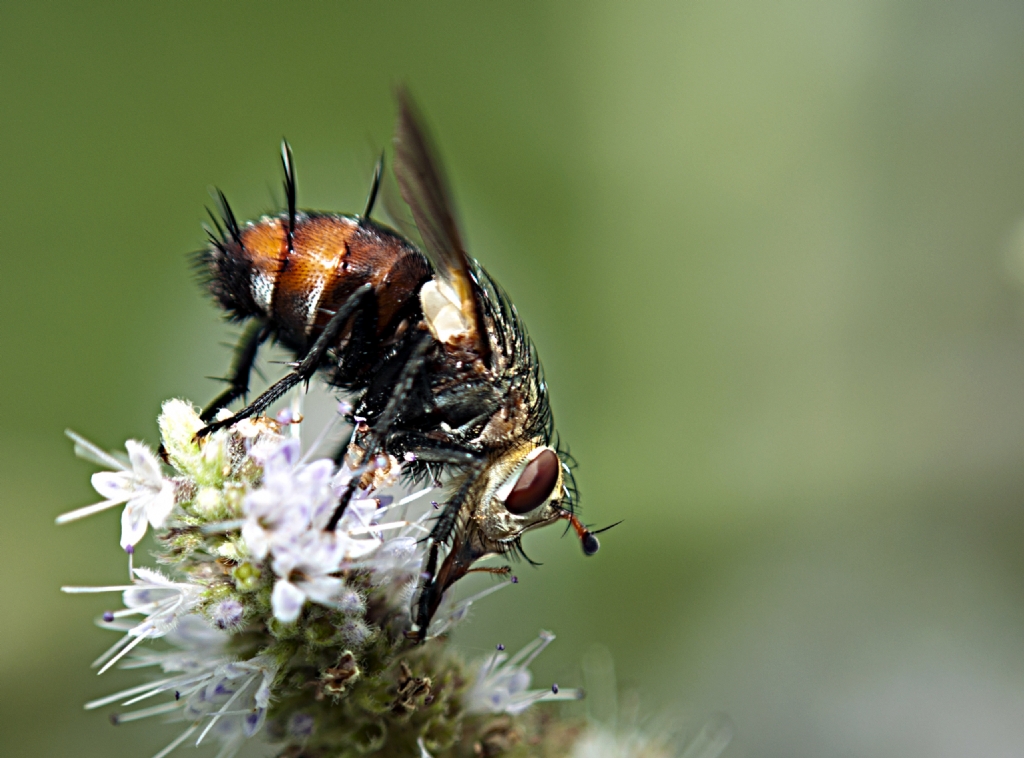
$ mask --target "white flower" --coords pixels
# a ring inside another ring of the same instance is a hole
[[[180,619],[190,612],[200,600],[204,588],[190,583],[172,582],[158,572],[145,568],[134,568],[136,578],[132,585],[92,587],[63,587],[62,591],[73,594],[115,592],[122,591],[125,609],[105,615],[103,627],[126,632],[125,636],[93,663],[97,666],[102,664],[101,674],[144,640],[163,637],[173,630]],[[122,619],[141,614],[144,620],[136,624]]]
[[[94,473],[91,480],[93,486],[105,499],[98,503],[64,514],[57,519],[58,524],[67,523],[120,504],[126,503],[122,516],[121,547],[127,549],[138,543],[146,533],[147,523],[158,529],[165,524],[175,504],[173,483],[162,477],[159,462],[153,453],[142,443],[132,440],[126,442],[130,467],[75,435],[69,435],[76,441],[76,448],[85,450],[93,460],[97,460],[118,470]]]
[[[380,517],[389,509],[380,505],[391,498],[369,498],[370,491],[360,489],[349,503],[334,531],[324,531],[353,472],[346,465],[336,474],[331,459],[307,461],[301,456],[299,439],[287,439],[275,447],[263,447],[263,476],[261,486],[245,496],[243,507],[246,518],[240,531],[248,553],[256,559],[269,558],[276,578],[272,593],[272,608],[276,618],[288,624],[297,620],[307,600],[343,610],[347,596],[344,581],[334,575],[351,563],[371,555],[385,544],[383,531],[409,527],[408,521],[379,523]],[[409,552],[406,543],[416,544],[411,538],[398,536],[390,540],[402,542],[402,553]]]
[[[309,530],[297,536],[289,543],[279,545],[275,548],[272,567],[277,577],[272,594],[272,605],[275,617],[289,624],[297,619],[307,598],[325,605],[334,605],[345,588],[344,580],[330,575],[340,570],[344,553],[335,534]]]
[[[242,529],[242,536],[251,555],[261,560],[280,546],[288,547],[296,537],[307,532],[315,525],[325,525],[339,501],[332,487],[333,463],[328,458],[305,463],[300,459],[300,444],[298,439],[288,439],[272,449],[266,446],[262,486],[247,495],[244,502],[246,521]]]
[[[198,731],[196,746],[212,733],[220,740],[222,747],[219,756],[234,755],[246,741],[262,729],[271,697],[271,690],[281,663],[270,655],[261,655],[239,662],[226,653],[231,636],[213,628],[200,617],[193,614],[185,617],[167,638],[175,648],[136,656],[126,667],[137,668],[158,666],[169,676],[87,703],[85,708],[93,709],[117,702],[129,706],[160,695],[172,695],[173,699],[152,706],[120,713],[112,718],[117,724],[163,714],[175,715],[192,723],[157,756],[165,756]]]
[[[556,637],[550,632],[542,631],[537,638],[509,659],[502,646],[483,662],[466,697],[466,712],[471,713],[506,713],[517,716],[536,702],[556,700],[579,700],[583,691],[575,689],[559,689],[556,684],[545,690],[529,689],[532,677],[528,667],[532,662]]]

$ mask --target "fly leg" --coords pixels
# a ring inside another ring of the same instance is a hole
[[[269,337],[270,331],[267,324],[263,322],[255,322],[243,335],[237,346],[230,377],[226,379],[230,386],[205,408],[201,416],[202,421],[208,421],[213,418],[220,409],[225,407],[240,397],[245,397],[249,389],[249,381],[260,346]]]
[[[345,302],[331,318],[311,348],[290,373],[271,386],[250,404],[229,418],[209,424],[197,433],[198,438],[206,436],[217,430],[234,424],[239,421],[261,413],[292,388],[302,382],[308,382],[320,366],[328,350],[336,344],[348,320],[361,306],[366,297],[372,292],[372,284],[367,283],[353,292]]]
[[[428,551],[426,563],[422,572],[423,581],[416,604],[414,622],[408,635],[420,643],[426,638],[431,620],[441,600],[446,587],[441,585],[437,580],[438,559],[441,546],[448,543],[459,520],[462,508],[473,486],[483,471],[483,462],[478,462],[467,474],[467,478],[444,508],[436,521],[427,539]]]
[[[413,347],[394,385],[385,408],[369,430],[359,438],[359,444],[363,451],[361,466],[352,475],[326,527],[326,531],[333,531],[343,515],[365,471],[379,450],[390,428],[396,421],[407,397],[424,365],[427,351],[434,339],[427,333],[423,333]]]

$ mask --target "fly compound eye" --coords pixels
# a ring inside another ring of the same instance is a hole
[[[544,449],[528,463],[515,483],[504,502],[506,509],[513,514],[522,515],[534,510],[549,498],[557,482],[561,464],[557,454],[550,449]]]

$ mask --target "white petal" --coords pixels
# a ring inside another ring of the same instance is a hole
[[[344,585],[343,579],[326,576],[319,576],[312,579],[299,581],[297,584],[308,598],[316,602],[327,605],[333,604],[337,599]]]
[[[243,525],[241,534],[250,555],[257,559],[261,559],[265,557],[269,549],[269,544],[268,533],[253,520],[249,520]]]
[[[273,540],[273,556],[272,569],[277,576],[282,577],[287,577],[299,564],[302,558],[299,546],[283,540]]]
[[[161,486],[162,479],[160,465],[153,453],[143,444],[134,440],[128,440],[126,444],[135,477],[140,481],[156,489]]]
[[[306,596],[300,589],[290,582],[283,580],[278,580],[275,584],[272,594],[272,606],[275,617],[281,621],[287,623],[295,622],[301,612]]]
[[[250,738],[256,734],[262,727],[265,721],[266,715],[266,708],[258,708],[257,710],[246,715],[243,721],[243,731],[246,737]]]
[[[133,479],[130,473],[122,472],[99,472],[92,475],[91,482],[95,490],[105,498],[117,502],[125,502],[133,495]]]
[[[345,558],[351,560],[357,559],[365,556],[374,551],[377,547],[381,545],[381,540],[377,539],[353,539],[343,535],[339,535],[339,545],[341,546]]]
[[[120,545],[125,549],[138,543],[144,537],[147,527],[147,521],[145,508],[140,506],[139,501],[130,501],[125,507],[122,513],[122,531]]]
[[[155,528],[159,528],[163,526],[172,511],[175,504],[174,491],[173,483],[165,481],[159,492],[148,500],[145,507],[147,516],[150,524]]]
[[[318,487],[328,485],[332,476],[334,467],[333,462],[328,459],[321,459],[313,462],[306,466],[302,473],[301,479],[311,487]]]
[[[243,510],[248,515],[271,516],[276,516],[278,511],[282,511],[280,497],[275,493],[271,492],[266,489],[262,489],[251,493],[246,496],[243,501]]]
[[[371,498],[365,498],[363,499],[355,499],[351,501],[346,509],[343,519],[346,525],[340,528],[350,528],[356,526],[366,526],[370,525],[373,516],[378,508],[378,500]]]
[[[531,674],[528,669],[520,669],[513,674],[506,682],[506,687],[509,693],[513,695],[526,691],[529,687],[532,679]]]
[[[254,701],[258,707],[264,709],[269,706],[271,695],[271,689],[277,669],[265,671],[260,685],[257,690],[254,696]]]

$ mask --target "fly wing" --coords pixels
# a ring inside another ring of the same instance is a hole
[[[409,206],[428,255],[441,282],[448,287],[457,299],[462,323],[478,354],[486,364],[489,359],[489,344],[484,331],[479,298],[483,296],[473,278],[471,266],[456,220],[446,178],[436,151],[417,108],[406,91],[401,89],[397,92],[398,112],[395,140],[395,174],[403,200]]]

